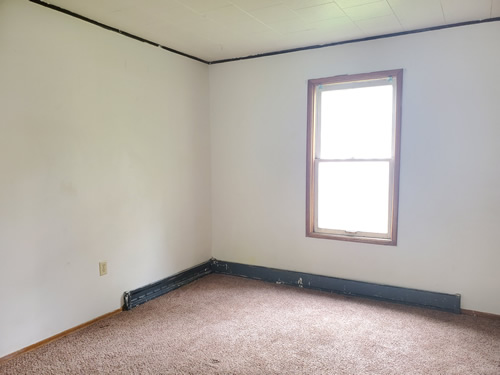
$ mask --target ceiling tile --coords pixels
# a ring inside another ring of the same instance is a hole
[[[226,29],[227,33],[232,34],[236,34],[241,37],[248,33],[261,32],[271,29],[267,25],[261,22],[248,13],[234,6],[230,6],[210,11],[205,14],[206,18],[210,19]]]
[[[164,23],[166,22],[174,24],[178,24],[184,22],[185,19],[193,18],[198,18],[198,14],[187,8],[182,6],[176,2],[174,3],[169,3],[167,7],[166,3],[162,5],[157,3],[153,6],[145,6],[142,4],[132,8],[131,7],[118,12],[127,12],[129,18],[134,18],[136,14],[145,14],[152,20],[157,20]]]
[[[454,23],[475,20],[479,20],[489,18],[491,13],[491,7],[492,3],[491,0],[441,0],[443,10],[446,23]]]
[[[351,28],[344,28],[338,29],[334,32],[327,38],[323,35],[319,36],[320,40],[316,44],[327,44],[352,40],[360,39],[361,37],[359,33],[359,29],[356,25]]]
[[[374,36],[392,33],[400,32],[404,31],[396,17],[393,15],[385,16],[355,21],[356,25],[364,32],[365,36]]]
[[[293,10],[317,6],[318,5],[333,3],[335,2],[332,0],[286,0],[286,6]]]
[[[291,33],[282,37],[279,41],[280,45],[285,46],[288,48],[294,48],[305,47],[313,45],[320,45],[355,39],[355,35],[359,35],[359,29],[356,25],[352,24],[346,27],[323,29],[317,29],[301,31],[302,32]],[[311,41],[315,41],[312,44]]]
[[[267,24],[271,24],[285,20],[295,18],[299,15],[296,12],[282,5],[279,4],[268,7],[253,10],[248,12],[256,18],[262,22]]]
[[[290,33],[300,31],[308,30],[313,28],[310,23],[306,22],[300,17],[296,17],[296,18],[284,20],[269,25],[272,29],[279,33]]]
[[[141,36],[140,29],[142,28],[146,29],[150,24],[175,25],[183,25],[187,19],[197,17],[197,15],[188,9],[175,4],[175,7],[171,7],[166,9],[161,9],[138,6],[125,8],[114,12],[110,12],[102,15],[103,23],[109,25],[136,35]],[[135,31],[127,29],[132,25]]]
[[[223,38],[227,33],[227,28],[223,25],[213,21],[207,18],[200,17],[198,18],[193,18],[185,19],[183,23],[177,24],[178,27],[184,30],[188,30],[195,35],[199,35],[208,39],[214,39]]]
[[[411,0],[388,0],[396,16],[405,30],[412,30],[434,26],[437,26],[445,24],[444,18],[440,2],[436,0],[421,0],[417,1]]]
[[[232,25],[237,24],[241,22],[246,23],[244,22],[255,21],[255,19],[248,13],[232,5],[220,8],[209,11],[205,13],[206,17],[216,22],[223,24],[227,24]]]
[[[332,30],[336,31],[343,28],[347,29],[352,27],[356,28],[359,32],[360,30],[352,20],[346,16],[342,17],[324,20],[312,23],[312,25],[315,29],[322,30],[326,32]]]
[[[230,0],[209,0],[211,1],[203,0],[178,0],[177,3],[196,12],[201,13],[231,5]]]
[[[231,24],[226,24],[226,28],[230,33],[241,36],[245,36],[248,33],[266,32],[271,30],[271,27],[256,20],[251,19],[246,21],[241,21],[237,23]]]
[[[244,10],[249,11],[253,10],[267,7],[280,4],[284,4],[287,0],[230,0],[231,3],[240,8]]]
[[[393,13],[391,8],[386,1],[380,1],[378,2],[372,3],[344,9],[346,15],[352,19],[353,21],[367,19],[392,15]]]
[[[306,20],[309,21],[318,21],[333,18],[341,17],[345,17],[344,11],[339,8],[334,2],[326,4],[304,8],[295,10],[296,12]]]
[[[280,46],[280,50],[283,50],[299,48],[314,45],[322,44],[323,43],[317,42],[313,44],[309,43],[310,40],[315,40],[317,36],[317,32],[312,30],[308,30],[310,31],[305,31],[291,34],[287,35],[282,38],[278,40]]]
[[[391,7],[401,7],[418,6],[420,3],[431,2],[438,6],[439,7],[441,7],[440,2],[440,0],[421,0],[417,1],[413,0],[387,0]]]
[[[352,21],[348,17],[321,21],[314,24],[315,29],[318,31],[317,40],[321,40],[324,43],[328,43],[337,42],[355,39],[363,37],[365,35],[361,35],[361,31],[359,27]]]
[[[335,1],[339,6],[340,7],[344,9],[347,8],[359,6],[377,2],[385,2],[385,0],[335,0]]]
[[[92,1],[70,0],[51,0],[50,3],[59,7],[70,10],[75,13],[82,15],[91,15],[95,13],[102,13],[115,11],[136,5],[138,3],[133,0],[124,0]]]
[[[107,0],[105,1],[101,1],[101,3],[110,3],[114,2],[120,4],[125,4],[129,3],[136,7],[140,7],[140,8],[149,10],[156,9],[161,11],[172,8],[178,8],[181,4],[176,0],[143,0],[140,2],[129,0],[121,1],[123,0]],[[90,0],[85,0],[88,1]]]

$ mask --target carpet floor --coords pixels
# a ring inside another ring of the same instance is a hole
[[[0,365],[0,374],[318,374],[496,374],[500,374],[500,321],[491,319],[460,315],[364,299],[319,292],[235,277],[212,274],[134,309],[106,319]]]

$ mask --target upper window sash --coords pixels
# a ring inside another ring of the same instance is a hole
[[[393,159],[395,154],[394,140],[395,102],[396,91],[394,78],[375,79],[358,82],[335,83],[318,85],[315,91],[316,101],[316,119],[315,158],[325,160],[374,159]],[[371,99],[364,102],[369,102],[369,109],[366,105],[362,110],[353,106],[349,96],[364,96]],[[378,149],[373,149],[374,145],[371,141],[374,136],[381,138],[386,142],[379,142]],[[389,101],[393,107],[389,111],[386,105]],[[342,137],[339,136],[338,132],[342,132]],[[323,110],[323,100],[326,104]],[[326,143],[323,148],[322,140]],[[379,124],[373,124],[376,120]],[[371,90],[361,90],[369,88]]]

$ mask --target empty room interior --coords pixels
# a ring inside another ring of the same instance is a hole
[[[500,0],[91,0],[0,0],[0,373],[80,373],[355,374],[500,374],[500,248],[496,231],[500,226]],[[116,353],[104,346],[116,339]]]

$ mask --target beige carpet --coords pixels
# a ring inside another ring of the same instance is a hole
[[[222,275],[210,275],[128,312],[124,312],[0,365],[0,374],[399,374],[500,374],[500,321],[453,314],[312,291]]]

